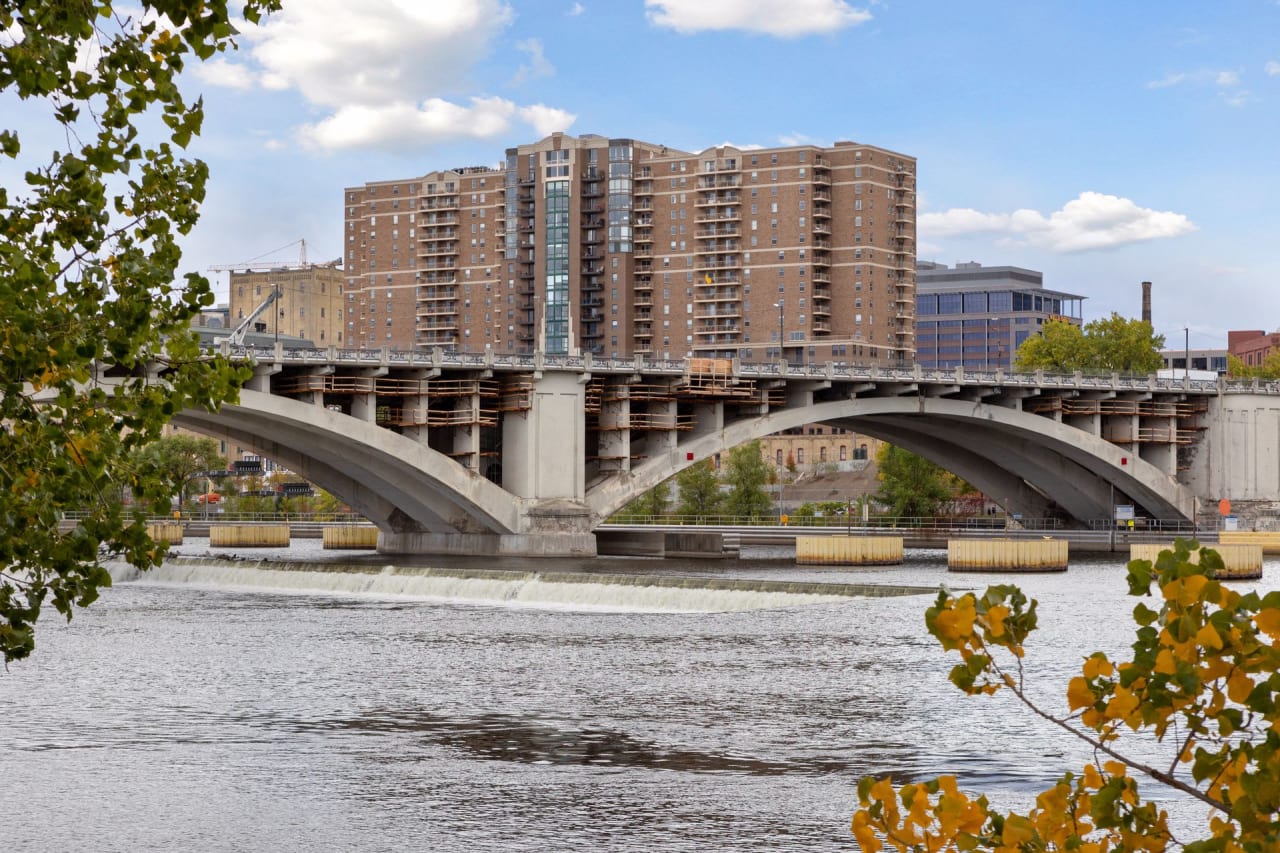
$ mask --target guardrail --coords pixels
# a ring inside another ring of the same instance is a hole
[[[804,378],[861,381],[952,383],[1018,387],[1080,388],[1141,391],[1280,394],[1280,382],[1256,380],[1203,380],[1163,378],[1148,374],[1078,371],[1070,373],[1008,371],[1004,370],[926,369],[919,366],[882,367],[826,362],[818,364],[791,364],[780,361],[755,363],[732,359],[730,376],[745,378]],[[540,353],[457,352],[438,348],[429,351],[392,349],[362,350],[323,348],[292,349],[227,345],[216,351],[233,358],[258,362],[476,368],[521,371],[557,369],[607,373],[641,372],[656,375],[684,375],[690,372],[691,362],[702,359],[656,360],[639,356],[623,359],[581,355],[551,355]]]

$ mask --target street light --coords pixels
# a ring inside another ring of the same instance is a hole
[[[778,310],[779,355],[781,360],[785,360],[784,335],[784,302],[780,300],[775,306]]]

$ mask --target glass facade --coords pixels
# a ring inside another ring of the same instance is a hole
[[[608,252],[613,253],[624,253],[633,251],[633,224],[632,213],[633,195],[632,146],[625,143],[616,143],[609,146],[608,183]]]
[[[570,181],[566,179],[547,180],[544,185],[545,253],[546,271],[544,297],[544,347],[547,354],[566,355],[569,351],[569,327],[570,317],[569,294],[569,213]]]

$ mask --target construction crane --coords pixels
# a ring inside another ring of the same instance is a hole
[[[243,344],[246,335],[255,320],[280,296],[280,290],[272,289],[262,303],[257,306],[231,333],[227,339],[232,346],[239,346]]]
[[[307,245],[305,239],[300,239],[291,243],[265,253],[249,261],[233,264],[210,265],[207,270],[217,272],[250,271],[255,269],[264,270],[291,269],[308,269],[313,266],[330,267],[336,267],[342,263],[341,257],[322,264],[309,264],[307,258]],[[276,260],[264,260],[294,246],[299,246],[299,260],[295,263],[283,262]]]

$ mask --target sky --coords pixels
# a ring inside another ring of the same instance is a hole
[[[855,140],[918,158],[919,259],[1019,266],[1044,272],[1045,287],[1084,295],[1084,320],[1140,313],[1140,281],[1153,281],[1153,326],[1174,347],[1225,347],[1226,330],[1280,328],[1280,80],[1280,0],[1131,0],[1127,2],[887,0],[284,0],[284,10],[257,27],[244,26],[237,52],[186,72],[185,88],[205,97],[206,128],[192,151],[210,164],[211,178],[202,220],[185,244],[184,270],[264,258],[296,261],[301,238],[313,263],[341,256],[343,188],[368,181],[416,177],[436,169],[501,163],[505,149],[558,131],[636,138],[694,152],[724,143],[748,147]],[[27,108],[0,98],[0,124],[22,130]],[[225,297],[225,274],[210,276]]]

